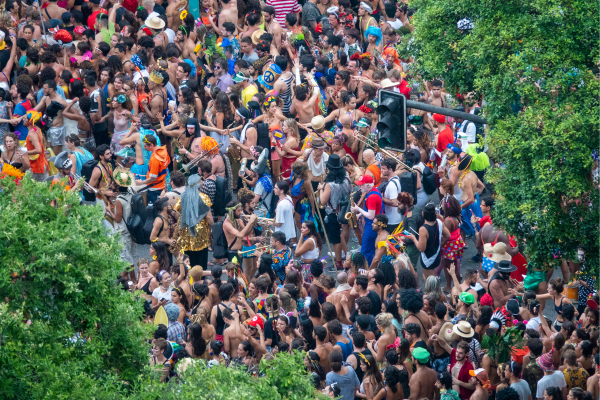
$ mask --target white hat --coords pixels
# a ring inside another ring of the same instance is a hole
[[[399,85],[401,83],[399,82],[392,82],[390,79],[386,78],[382,80],[380,84],[381,88],[383,89],[391,87],[395,87]]]
[[[150,28],[155,29],[160,29],[164,28],[165,24],[165,22],[160,18],[156,16],[152,16],[154,17],[148,17],[145,21],[145,25]]]

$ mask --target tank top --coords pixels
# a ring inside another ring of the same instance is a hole
[[[422,260],[421,260],[426,267],[432,266],[430,265],[436,266],[439,264],[441,255],[440,248],[441,237],[440,226],[441,222],[437,219],[435,225],[423,224],[428,233],[428,237],[425,250],[422,254]],[[423,257],[430,259],[435,256],[435,259],[430,263],[426,263]]]
[[[33,128],[35,133],[38,137],[42,150],[41,154],[33,155],[29,155],[31,171],[38,174],[43,174],[48,167],[48,163],[45,157],[45,153],[41,137],[40,132],[37,128]],[[28,135],[26,139],[26,146],[28,151],[36,149],[31,141],[31,135]]]
[[[361,358],[358,354],[362,354],[365,355],[363,356],[372,355],[371,351],[367,348],[360,352],[352,352],[352,354],[356,357],[357,361],[358,368],[355,369],[356,374],[360,382],[362,383],[364,378],[364,373],[365,373],[360,367],[360,362]]]
[[[288,79],[280,78],[280,79],[284,81],[287,87],[287,89],[284,93],[280,94],[280,98],[281,98],[283,102],[283,106],[282,110],[283,114],[288,114],[292,103],[292,83],[295,79],[294,74],[291,74],[289,78]]]
[[[350,339],[348,343],[344,343],[340,341],[335,344],[340,346],[342,350],[343,361],[346,361],[350,354],[354,354],[352,353],[353,349],[353,345],[351,340],[350,342]]]
[[[463,192],[459,185],[459,184],[458,180],[454,188],[454,196],[460,203],[462,200],[462,198]],[[450,176],[450,172],[452,169],[453,168],[458,168],[455,166],[453,166],[448,172],[448,177]]]
[[[313,250],[308,251],[302,255],[302,259],[305,260],[313,260],[318,258],[320,253],[315,240],[315,239],[311,237],[306,239],[306,240],[310,240],[312,241],[314,246]]]

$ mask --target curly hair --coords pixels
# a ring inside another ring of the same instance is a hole
[[[384,282],[382,283],[384,286],[388,285],[392,285],[395,283],[396,279],[395,271],[393,265],[389,262],[384,262],[384,263],[379,264],[378,269],[380,269],[383,274],[384,278]]]
[[[461,216],[461,206],[458,200],[453,196],[448,196],[447,200],[442,202],[442,206],[444,210],[444,216],[447,217],[452,217],[457,218]]]
[[[400,296],[401,298],[401,308],[412,313],[418,313],[422,309],[423,305],[423,295],[419,290],[412,288],[411,289],[407,289],[402,292]]]
[[[231,102],[228,95],[224,92],[219,92],[216,96],[214,103],[214,107],[216,111],[224,114],[224,120],[231,120],[233,117],[233,111],[231,106]]]
[[[493,311],[492,307],[488,306],[484,306],[482,307],[481,308],[481,313],[477,321],[477,325],[484,326],[488,325],[490,322]]]
[[[406,192],[400,192],[397,197],[398,202],[405,205],[405,206],[410,207],[414,204],[414,199],[412,195],[410,193]]]
[[[355,252],[357,253],[351,253],[349,254],[352,267],[351,268],[353,273],[357,274],[359,269],[362,268],[368,267],[367,259],[366,258],[364,254],[360,252]]]
[[[250,202],[254,200],[254,193],[250,190],[246,188],[240,188],[237,196],[239,201],[242,205],[243,206],[250,203]]]
[[[409,269],[401,268],[398,272],[398,284],[400,288],[407,289],[414,289],[418,288],[418,284],[415,277]]]
[[[298,160],[293,163],[291,167],[292,169],[293,174],[295,177],[299,177],[304,180],[308,179],[308,166],[306,162]]]
[[[413,134],[419,148],[426,151],[427,152],[430,147],[430,138],[428,134],[421,127],[417,127]]]

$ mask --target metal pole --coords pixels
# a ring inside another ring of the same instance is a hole
[[[47,35],[47,32],[45,31],[44,20],[41,12],[40,3],[39,1],[36,2],[38,10],[38,11],[40,15],[42,27],[42,33],[45,35]]]
[[[406,108],[414,108],[419,110],[423,110],[428,112],[435,113],[471,121],[476,123],[483,124],[488,124],[487,119],[482,117],[481,116],[441,107],[434,106],[414,101],[406,100]]]

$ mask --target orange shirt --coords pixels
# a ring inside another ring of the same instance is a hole
[[[48,166],[48,163],[45,157],[45,153],[39,132],[37,128],[34,128],[34,131],[38,138],[40,142],[40,146],[42,147],[42,153],[35,155],[29,155],[30,161],[30,166],[33,173],[42,174],[45,172]],[[31,131],[26,140],[26,146],[28,151],[35,150],[35,148],[31,140]]]
[[[165,187],[165,181],[167,174],[168,170],[168,166],[170,162],[170,158],[166,149],[166,145],[155,149],[150,158],[146,178],[147,180],[151,177],[156,177],[156,181],[152,182],[150,185],[152,190],[163,190]]]

